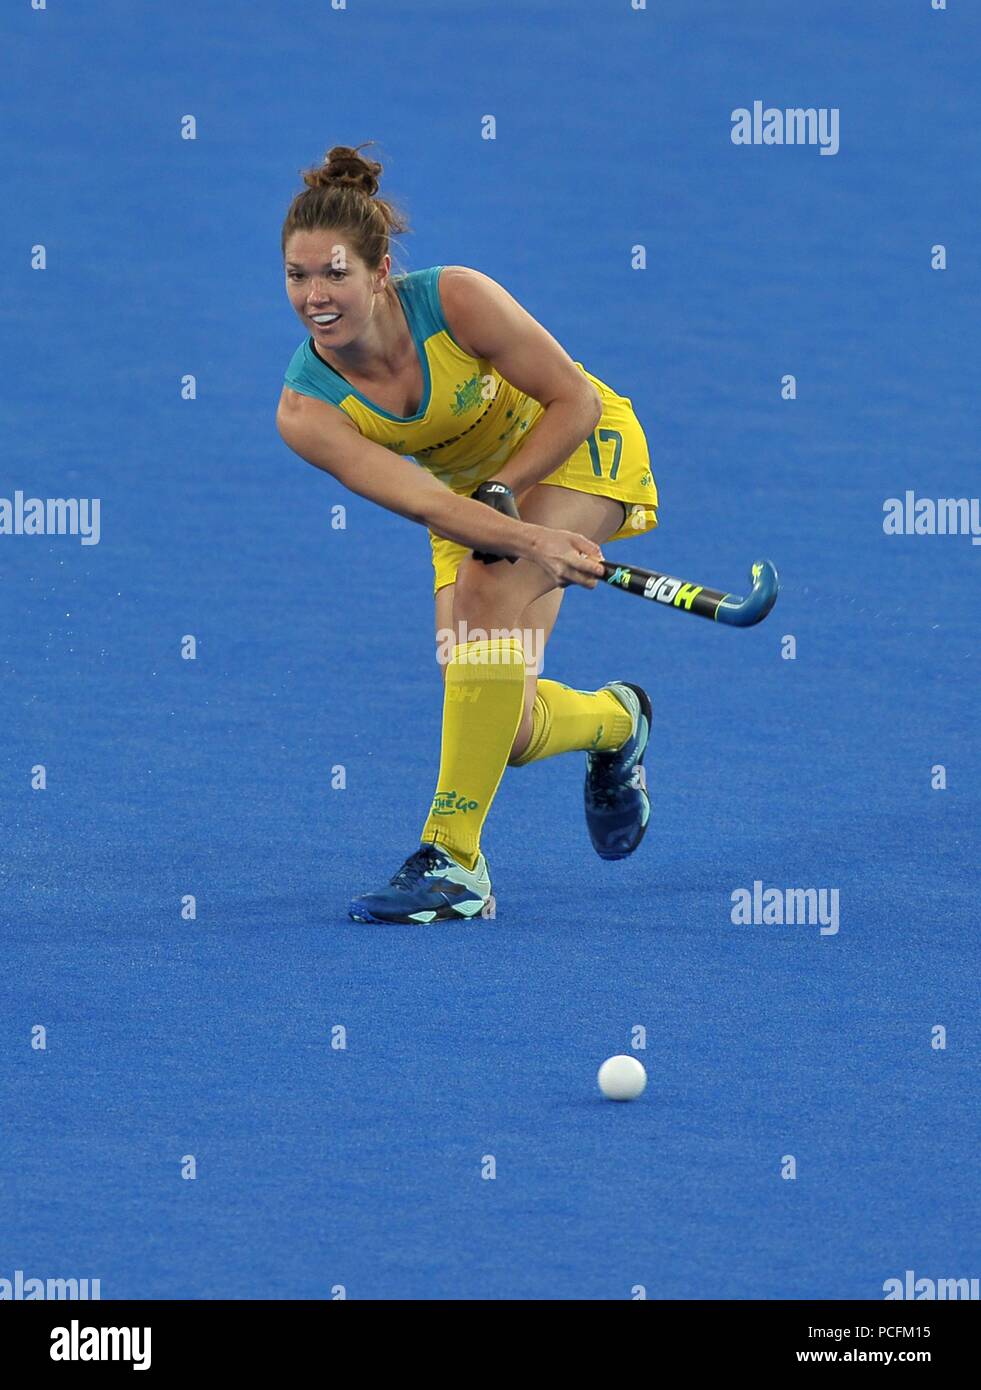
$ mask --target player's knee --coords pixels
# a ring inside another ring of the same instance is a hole
[[[516,625],[527,601],[521,590],[522,579],[504,559],[488,566],[469,557],[458,570],[454,598],[454,623],[484,629],[489,627],[510,628]]]
[[[461,563],[456,575],[454,595],[454,604],[455,610],[460,604],[476,599],[480,600],[488,598],[500,589],[502,575],[498,573],[500,566],[506,564],[504,560],[488,565],[467,555]]]

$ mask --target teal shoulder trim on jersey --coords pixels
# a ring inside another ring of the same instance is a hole
[[[396,277],[397,288],[407,309],[407,313],[415,338],[420,344],[434,334],[443,331],[448,331],[439,296],[438,281],[442,266],[436,266]]]
[[[313,351],[312,339],[308,338],[293,354],[285,375],[285,384],[297,392],[324,400],[338,407],[352,392],[353,388],[338,374],[333,372]]]

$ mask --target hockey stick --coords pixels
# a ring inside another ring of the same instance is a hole
[[[771,562],[764,560],[753,564],[751,568],[752,589],[744,598],[692,584],[663,574],[632,566],[615,565],[604,559],[605,583],[641,597],[705,617],[726,625],[745,627],[757,624],[767,616],[776,601],[779,585],[777,571]]]

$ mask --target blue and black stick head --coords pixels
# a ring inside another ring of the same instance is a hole
[[[716,621],[728,625],[743,627],[755,625],[764,619],[773,607],[779,590],[778,574],[773,564],[766,560],[753,563],[751,568],[752,588],[747,596],[726,595],[719,604],[715,615]]]

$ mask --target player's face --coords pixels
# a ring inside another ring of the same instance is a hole
[[[378,269],[372,271],[347,243],[343,232],[317,231],[295,232],[287,242],[285,264],[287,290],[291,303],[318,345],[336,349],[355,341],[368,324],[389,275],[390,257],[386,256]]]

